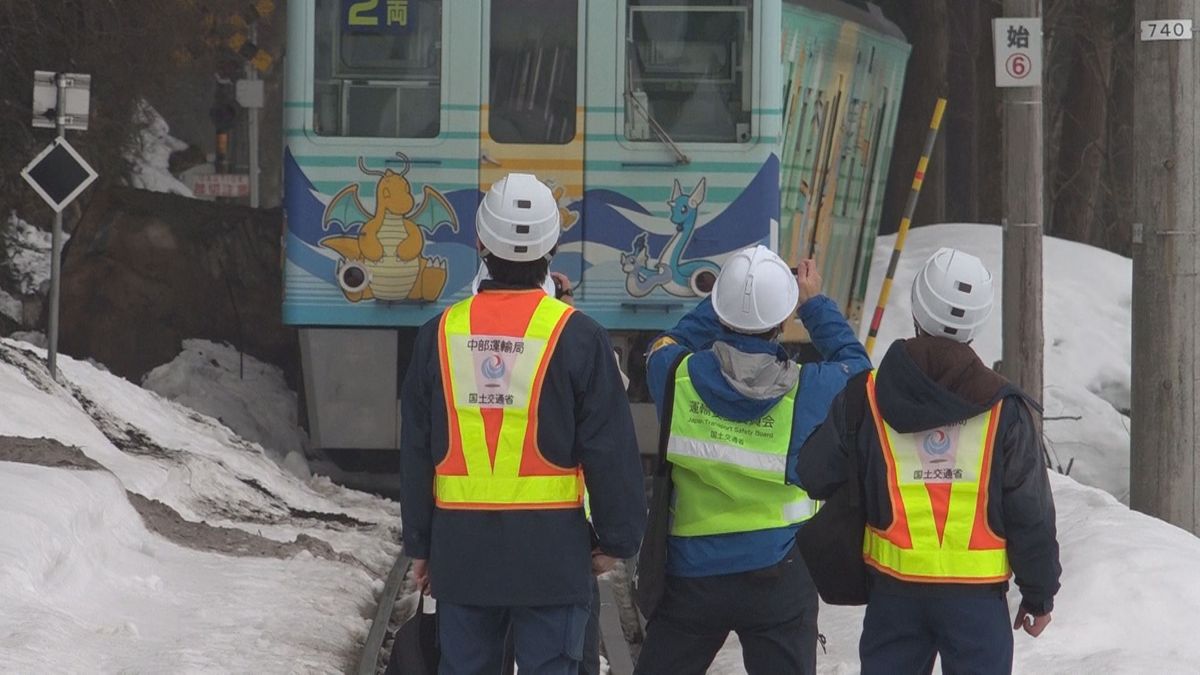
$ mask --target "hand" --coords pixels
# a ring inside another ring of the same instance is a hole
[[[797,281],[800,289],[799,302],[802,305],[811,299],[821,294],[822,285],[823,281],[817,268],[815,260],[811,259],[806,259],[801,262],[797,269]]]
[[[430,583],[428,565],[428,559],[414,559],[412,567],[412,577],[417,586],[418,590],[425,595],[430,595]]]
[[[612,570],[618,560],[603,553],[598,549],[592,551],[592,572],[594,576],[599,576]]]
[[[565,274],[558,272],[550,272],[550,277],[556,281],[556,288],[561,289],[559,295],[558,299],[569,305],[574,305],[572,286],[570,280]]]
[[[1051,621],[1051,612],[1040,616],[1034,616],[1028,613],[1024,608],[1020,608],[1014,622],[1014,631],[1022,628],[1031,636],[1035,638],[1039,636],[1045,629]]]

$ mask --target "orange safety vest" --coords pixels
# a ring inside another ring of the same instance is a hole
[[[538,446],[538,406],[548,363],[572,308],[538,290],[482,293],[454,304],[443,313],[439,328],[439,354],[448,424],[449,447],[445,458],[435,467],[435,501],[440,508],[466,510],[529,510],[582,508],[584,484],[581,467],[561,467],[545,459]]]
[[[886,463],[888,492],[892,515],[891,525],[882,530],[868,525],[864,539],[864,557],[867,563],[886,575],[907,581],[931,583],[997,583],[1008,579],[1011,573],[1004,539],[994,533],[987,522],[988,486],[1002,401],[986,413],[957,424],[907,435],[895,431],[883,419],[876,402],[875,377],[872,372],[867,381],[867,395]]]

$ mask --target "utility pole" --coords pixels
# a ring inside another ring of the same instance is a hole
[[[255,105],[248,108],[249,182],[250,193],[249,198],[251,208],[257,208],[261,206],[260,195],[260,109],[262,104],[262,100],[257,100]],[[257,69],[253,63],[248,62],[245,67],[246,79],[255,83],[258,79]],[[257,23],[252,23],[249,28],[249,40],[253,43],[257,43]],[[261,87],[262,85],[257,84],[252,86]]]
[[[994,30],[997,52],[1025,44],[1028,50],[1008,55],[997,69],[1005,68],[1010,76],[1024,79],[1018,84],[1010,83],[1005,86],[1003,111],[1005,194],[1005,215],[1003,233],[1002,369],[1007,377],[1039,402],[1043,399],[1043,374],[1042,227],[1044,208],[1041,36],[1039,20],[1035,31],[1023,28]],[[1004,16],[1014,18],[1041,18],[1041,0],[1004,0]]]
[[[1135,45],[1134,126],[1137,136],[1135,163],[1135,220],[1133,232],[1131,507],[1200,535],[1200,462],[1197,457],[1198,424],[1195,386],[1200,375],[1196,354],[1200,289],[1197,285],[1198,206],[1195,182],[1200,172],[1196,125],[1200,122],[1197,53],[1192,33],[1193,22],[1200,23],[1200,7],[1192,0],[1139,0],[1134,6],[1140,37]]]
[[[57,380],[57,361],[59,328],[63,218],[61,210],[55,210],[52,228],[51,255],[51,273],[49,294],[48,339],[48,370],[51,378]],[[65,138],[66,109],[66,81],[63,73],[57,73],[55,77],[56,99],[55,124],[57,138],[61,139]]]

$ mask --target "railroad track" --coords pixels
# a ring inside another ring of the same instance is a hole
[[[412,560],[401,550],[392,566],[380,595],[369,632],[364,644],[354,671],[355,675],[381,675],[388,666],[381,653],[388,633],[391,617]],[[599,582],[601,604],[599,621],[602,645],[608,662],[610,675],[633,675],[633,662],[629,645],[625,640],[619,613],[619,608],[610,579],[602,578]]]

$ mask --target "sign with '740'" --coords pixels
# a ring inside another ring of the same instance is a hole
[[[1162,19],[1158,20],[1143,21],[1140,23],[1141,41],[1186,40],[1192,40],[1192,19]]]

